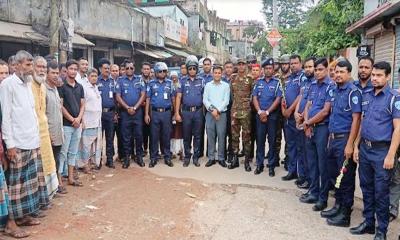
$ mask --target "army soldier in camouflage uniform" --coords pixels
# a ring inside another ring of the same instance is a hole
[[[283,54],[285,55],[282,55],[279,62],[280,62],[280,69],[279,71],[275,73],[275,77],[279,80],[280,84],[282,87],[282,91],[284,91],[285,87],[285,83],[288,79],[290,75],[290,56],[287,54]],[[278,162],[279,162],[280,157],[279,157],[281,146],[283,127],[284,123],[284,119],[280,108],[278,110],[277,135],[276,142],[275,146]],[[287,169],[286,160],[287,156],[287,152],[286,143],[285,146],[285,158],[284,163],[285,169]],[[282,94],[284,96],[285,96],[283,92]]]
[[[238,59],[238,73],[231,76],[231,98],[233,99],[231,111],[231,123],[232,141],[232,145],[234,156],[233,162],[229,165],[228,169],[233,169],[239,167],[239,158],[238,156],[239,152],[240,132],[242,129],[242,140],[244,149],[245,157],[245,170],[249,172],[251,169],[249,162],[251,161],[250,155],[251,153],[251,106],[251,96],[253,85],[253,81],[251,76],[247,74],[247,65],[245,59]]]

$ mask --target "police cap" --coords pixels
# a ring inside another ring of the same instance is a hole
[[[267,58],[267,59],[263,61],[262,66],[263,68],[268,65],[274,65],[274,59],[272,58]]]

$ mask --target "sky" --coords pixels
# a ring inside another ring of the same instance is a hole
[[[231,20],[231,21],[236,20],[256,20],[261,21],[265,23],[264,15],[261,11],[263,6],[262,0],[208,0],[207,5],[209,9],[216,10],[219,17]]]

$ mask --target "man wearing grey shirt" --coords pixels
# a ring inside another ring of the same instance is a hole
[[[50,137],[53,153],[56,165],[56,170],[59,183],[58,191],[57,192],[61,194],[66,194],[67,192],[60,175],[59,170],[60,161],[59,158],[61,149],[63,142],[63,121],[61,104],[61,100],[56,86],[59,80],[59,70],[57,62],[49,62],[47,68],[47,78],[45,84],[47,89],[46,100],[46,114],[48,121]]]
[[[209,159],[205,166],[210,167],[216,163],[216,158],[215,154],[216,150],[216,142],[218,142],[217,154],[218,162],[222,167],[226,167],[225,156],[225,139],[227,119],[226,113],[230,98],[230,87],[228,83],[221,81],[223,69],[221,65],[216,65],[213,69],[213,81],[207,83],[204,90],[203,101],[207,111],[206,116],[206,126],[208,145],[208,155]]]

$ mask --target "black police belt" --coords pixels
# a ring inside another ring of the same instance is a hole
[[[336,139],[340,139],[347,138],[349,135],[349,133],[332,133],[330,134],[329,135],[330,139],[334,140]]]
[[[166,112],[171,110],[171,107],[164,108],[160,108],[152,107],[152,111],[159,112]]]
[[[191,106],[183,105],[182,107],[182,111],[196,112],[197,111],[201,109],[203,107],[201,106]]]
[[[105,113],[110,112],[114,112],[115,111],[115,107],[110,107],[112,108],[102,108],[102,112]]]
[[[389,147],[391,143],[390,141],[370,141],[364,138],[362,138],[361,141],[363,143],[369,147],[372,148],[382,148]]]

